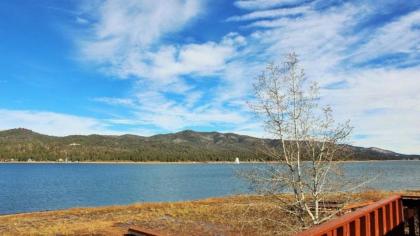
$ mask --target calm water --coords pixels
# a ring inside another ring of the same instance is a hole
[[[27,164],[0,164],[0,214],[49,210],[75,207],[126,204],[137,202],[162,201],[178,201],[228,195],[247,192],[247,185],[235,173],[240,168],[251,168],[250,164],[233,165],[227,164],[76,164]],[[385,161],[381,162],[371,162],[345,163],[346,174],[354,176],[365,175],[381,175],[376,180],[370,183],[370,187],[384,189],[420,189],[420,161]]]

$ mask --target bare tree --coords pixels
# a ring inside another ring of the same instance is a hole
[[[270,143],[266,144],[264,152],[275,162],[267,166],[261,167],[247,174],[247,177],[258,190],[267,193],[272,193],[279,202],[278,208],[294,217],[300,229],[321,223],[329,219],[337,213],[328,206],[327,199],[329,193],[340,191],[349,190],[334,162],[344,153],[345,148],[344,144],[352,129],[348,121],[342,124],[338,124],[333,120],[331,107],[327,106],[320,106],[319,88],[316,83],[310,83],[305,77],[304,71],[299,68],[299,62],[296,54],[290,53],[283,65],[279,66],[270,63],[266,69],[258,78],[254,85],[255,99],[249,106],[264,120],[266,129],[274,138]],[[291,195],[279,195],[280,192],[289,192]]]

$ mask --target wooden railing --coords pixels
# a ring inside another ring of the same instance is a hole
[[[130,227],[128,230],[128,232],[123,236],[164,236],[164,234],[157,232],[156,232],[146,229],[134,226]]]
[[[413,236],[420,235],[420,233],[416,234],[420,229],[420,222],[418,226],[415,225],[415,218],[417,217],[417,223],[420,219],[420,197],[400,196],[396,195],[377,202],[355,211],[344,215],[335,219],[297,234],[299,236],[369,236],[396,235],[401,236],[406,235],[406,231],[405,226],[408,226],[408,235]]]

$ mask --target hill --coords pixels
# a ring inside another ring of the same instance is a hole
[[[20,128],[0,131],[0,161],[14,160],[25,161],[30,159],[37,161],[56,161],[60,159],[67,159],[73,161],[232,161],[237,157],[243,160],[253,161],[258,160],[269,160],[269,157],[265,156],[260,152],[263,142],[275,145],[278,140],[261,139],[253,137],[231,133],[183,131],[178,133],[162,134],[149,137],[130,135],[115,136],[111,135],[74,135],[62,137],[49,136],[37,133],[27,129]],[[350,151],[354,154],[348,158],[358,160],[387,159],[407,159],[420,158],[420,155],[405,155],[377,148],[365,148],[346,145],[345,149]]]

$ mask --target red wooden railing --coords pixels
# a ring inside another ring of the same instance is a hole
[[[403,221],[403,210],[402,201],[400,196],[394,196],[375,203],[353,212],[302,232],[296,235],[303,236],[303,235],[324,236],[330,236],[361,235],[359,236],[368,235],[383,235],[394,229],[395,227],[400,225]]]
[[[403,197],[396,195],[382,200],[350,213],[344,215],[340,217],[297,234],[297,236],[364,236],[401,235],[401,236],[405,235],[405,225],[408,225],[408,232],[410,236],[418,235],[420,234],[416,234],[415,217],[417,211],[418,219],[420,219],[420,197]],[[416,227],[420,228],[420,224]]]
[[[146,229],[135,226],[133,226],[129,228],[128,231],[124,236],[164,236],[164,234],[156,232]]]

